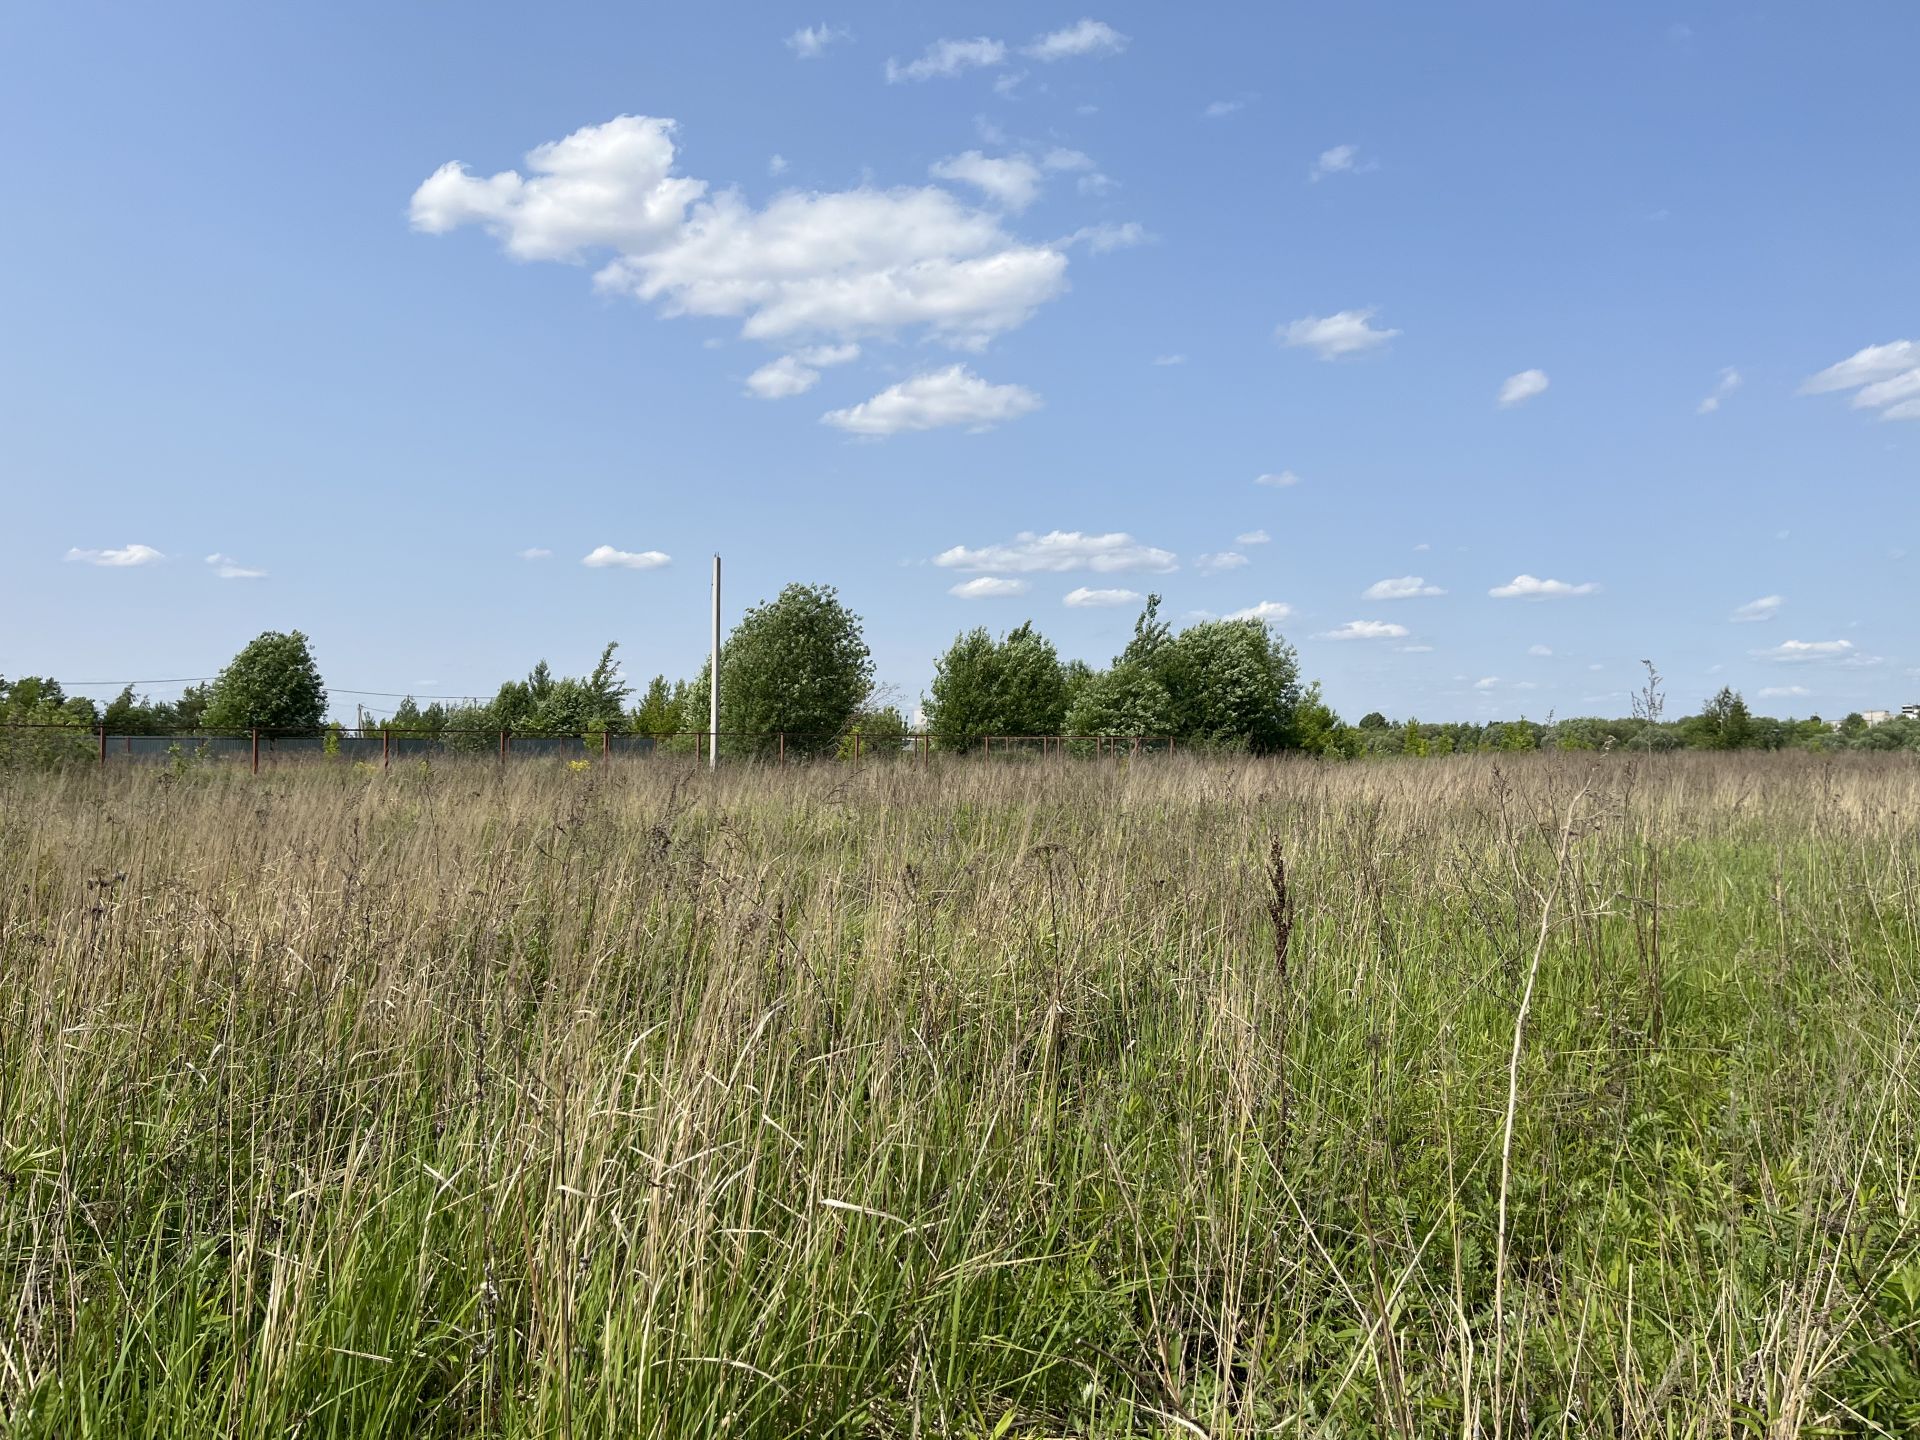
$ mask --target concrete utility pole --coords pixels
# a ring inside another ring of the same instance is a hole
[[[721,557],[716,553],[713,559],[712,582],[712,624],[711,637],[709,769],[717,769],[718,743],[720,734],[721,595]]]

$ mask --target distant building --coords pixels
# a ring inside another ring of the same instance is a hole
[[[1868,710],[1862,712],[1862,717],[1868,727],[1877,726],[1888,721],[1892,716],[1888,710]]]
[[[1920,720],[1920,703],[1903,705],[1900,712],[1902,718],[1912,720]]]

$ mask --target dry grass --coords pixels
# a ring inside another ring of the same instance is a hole
[[[669,762],[366,773],[353,767],[0,775],[0,1423],[29,1436],[1413,1435],[1913,1433],[1920,1428],[1920,1063],[1920,768],[1901,759],[1528,757],[1360,766],[1182,761],[699,772]]]

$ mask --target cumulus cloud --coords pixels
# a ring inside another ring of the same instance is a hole
[[[999,66],[1006,61],[1007,48],[1003,42],[985,37],[977,37],[969,40],[941,39],[931,44],[920,58],[903,64],[889,57],[885,65],[885,75],[888,84],[954,77],[969,69]]]
[[[1362,594],[1361,598],[1375,601],[1442,596],[1447,593],[1443,588],[1427,583],[1421,576],[1404,576],[1379,580],[1368,587]]]
[[[1538,369],[1529,369],[1512,375],[1504,381],[1498,396],[1498,404],[1503,408],[1518,405],[1544,392],[1549,388],[1550,380],[1546,373]]]
[[[1375,328],[1371,322],[1378,310],[1368,308],[1342,311],[1329,316],[1308,316],[1281,325],[1277,332],[1278,337],[1287,347],[1311,349],[1320,359],[1330,360],[1375,349],[1402,333],[1396,329]]]
[[[1143,544],[1124,531],[1100,534],[1053,530],[1043,535],[1028,531],[1018,533],[1011,542],[977,548],[956,545],[933,558],[935,566],[988,573],[1065,573],[1083,570],[1101,574],[1137,570],[1166,573],[1177,568],[1177,558],[1173,552]]]
[[[1030,588],[1029,582],[1020,579],[991,576],[981,576],[953,585],[948,592],[953,595],[965,599],[996,598],[1023,594]]]
[[[1597,592],[1600,587],[1592,582],[1574,584],[1554,579],[1542,579],[1522,573],[1509,583],[1494,587],[1487,592],[1494,598],[1550,599],[1585,595]]]
[[[789,167],[789,163],[782,154],[776,153],[769,157],[767,169],[770,176],[776,177],[784,173]]]
[[[530,547],[518,552],[518,557],[527,561],[536,561],[551,558],[554,552],[550,548],[538,547]]]
[[[1855,648],[1850,641],[1843,639],[1823,641],[1787,640],[1776,646],[1751,652],[1756,658],[1784,662],[1805,662],[1852,657]]]
[[[1187,363],[1187,356],[1179,353],[1170,353],[1156,356],[1152,363],[1157,366],[1179,366]]]
[[[1242,567],[1250,563],[1244,554],[1229,551],[1200,555],[1196,561],[1196,568],[1203,574],[1214,574]]]
[[[1022,49],[1022,54],[1036,60],[1047,62],[1092,55],[1114,55],[1125,49],[1130,39],[1104,22],[1084,17],[1075,24],[1038,37]]]
[[[1493,689],[1499,685],[1500,681],[1498,676],[1484,676],[1473,682],[1473,689],[1485,691]]]
[[[1739,388],[1743,382],[1743,378],[1738,370],[1732,367],[1727,367],[1722,370],[1713,391],[1701,400],[1696,407],[1696,413],[1703,415],[1710,414],[1718,410],[1723,400]]]
[[[1254,545],[1270,543],[1271,537],[1265,529],[1257,529],[1235,536],[1235,543],[1242,545]]]
[[[662,552],[652,550],[639,552],[624,551],[603,543],[581,559],[581,564],[590,568],[623,568],[641,570],[658,568],[670,564],[670,556]]]
[[[812,388],[820,378],[819,371],[806,365],[795,355],[785,355],[761,367],[748,376],[745,384],[748,392],[762,399],[786,398],[804,393]]]
[[[1061,248],[1023,243],[1006,233],[996,212],[972,207],[939,186],[782,193],[760,209],[732,189],[709,195],[706,182],[674,174],[674,122],[643,116],[620,116],[529,152],[526,176],[512,170],[481,179],[455,161],[443,166],[416,190],[411,207],[414,228],[437,235],[470,223],[484,228],[516,259],[578,261],[590,251],[614,252],[593,277],[596,289],[657,305],[664,314],[738,319],[744,337],[778,344],[884,336],[916,328],[959,348],[977,350],[1064,291],[1067,256]]]
[[[969,151],[937,161],[929,168],[932,177],[971,185],[1009,211],[1023,211],[1038,196],[1042,181],[1042,169],[1024,154],[991,157],[978,150]]]
[[[1120,588],[1100,589],[1080,587],[1067,593],[1063,598],[1063,602],[1067,607],[1084,608],[1114,607],[1137,604],[1145,598],[1138,592]]]
[[[991,384],[960,364],[946,369],[922,374],[896,384],[863,402],[824,414],[821,422],[857,435],[878,436],[958,425],[977,431],[1023,416],[1041,407],[1041,397],[1018,384]]]
[[[1920,419],[1920,343],[1903,339],[1880,345],[1869,346],[1804,381],[1799,390],[1804,395],[1858,388],[1850,404],[1856,409],[1878,409],[1882,420]]]
[[[205,556],[205,563],[214,569],[215,576],[224,580],[245,580],[265,578],[268,572],[263,569],[247,566],[232,557],[218,553]]]
[[[102,567],[119,568],[142,566],[164,560],[165,556],[158,550],[145,544],[133,543],[123,547],[102,549],[72,547],[65,555],[66,561],[84,563]]]
[[[1396,623],[1367,620],[1352,620],[1337,628],[1320,634],[1316,638],[1336,641],[1404,638],[1410,633],[1406,627]]]
[[[1735,623],[1750,623],[1772,620],[1784,604],[1784,597],[1777,595],[1767,595],[1738,606],[1729,618]]]
[[[1363,173],[1377,168],[1373,161],[1359,162],[1358,146],[1350,144],[1341,144],[1322,151],[1309,171],[1309,180],[1316,183],[1327,176],[1344,173]]]
[[[1289,469],[1285,469],[1279,472],[1264,473],[1255,477],[1254,483],[1274,488],[1288,488],[1301,483],[1301,478]]]
[[[1812,692],[1805,686],[1793,685],[1762,687],[1757,693],[1762,698],[1797,698],[1809,696]]]
[[[1551,657],[1554,653],[1550,646],[1536,643],[1528,647],[1527,656],[1541,658]]]
[[[1229,613],[1225,618],[1232,620],[1258,620],[1264,622],[1278,622],[1286,620],[1294,613],[1291,605],[1284,602],[1268,601],[1260,602],[1244,609]]]
[[[830,27],[824,24],[799,28],[786,38],[785,43],[799,59],[816,59],[821,57],[832,43],[850,37],[845,30]]]
[[[1217,100],[1208,104],[1202,113],[1205,119],[1220,119],[1244,109],[1247,101],[1236,99],[1233,100]]]

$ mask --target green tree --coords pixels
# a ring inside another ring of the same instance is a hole
[[[1053,645],[1027,622],[996,642],[983,627],[960,635],[936,664],[936,673],[923,707],[929,732],[944,749],[965,750],[987,735],[1054,735],[1066,725],[1067,676]],[[1094,679],[1080,679],[1081,694],[1098,682]]]
[[[1170,735],[1174,727],[1172,699],[1149,663],[1122,658],[1109,670],[1096,673],[1080,685],[1073,707],[1065,717],[1065,729],[1073,735],[1134,737]]]
[[[67,697],[58,682],[50,677],[27,676],[10,683],[0,676],[0,726],[20,728],[0,728],[0,765],[44,765],[77,762],[94,755],[94,740],[89,732],[99,722],[94,702],[83,697]]]
[[[1717,750],[1745,749],[1752,741],[1752,718],[1743,698],[1729,687],[1722,687],[1720,691],[1706,702],[1700,714],[1683,720],[1679,728],[1683,742],[1693,748]]]
[[[839,742],[838,753],[839,759],[850,760],[857,756],[864,761],[878,761],[900,758],[905,752],[909,729],[906,719],[894,705],[866,706],[853,718]]]
[[[776,750],[776,732],[784,732],[789,755],[834,755],[840,736],[872,692],[873,666],[859,617],[841,602],[833,586],[790,584],[772,601],[750,608],[729,636],[722,651],[721,730],[730,737],[722,743],[722,753],[769,755]],[[696,729],[707,729],[705,671],[688,699],[701,711]]]
[[[266,631],[241,650],[214,681],[202,723],[212,728],[315,729],[324,721],[328,696],[304,634],[298,631],[286,633]]]
[[[1429,754],[1430,746],[1420,727],[1418,720],[1410,717],[1403,729],[1401,739],[1401,753],[1405,755],[1425,757]]]
[[[1315,680],[1304,689],[1295,707],[1295,739],[1300,748],[1311,754],[1333,757],[1350,755],[1352,750],[1347,739],[1348,727],[1343,724],[1338,715],[1324,700],[1319,682]]]
[[[1156,647],[1151,665],[1170,698],[1172,733],[1183,740],[1240,745],[1261,752],[1283,749],[1294,742],[1294,712],[1301,695],[1297,659],[1293,650],[1260,620],[1211,620],[1190,627]]]
[[[673,689],[664,675],[656,675],[649,683],[640,703],[629,715],[628,728],[631,733],[642,735],[664,735],[680,728],[680,717]]]

